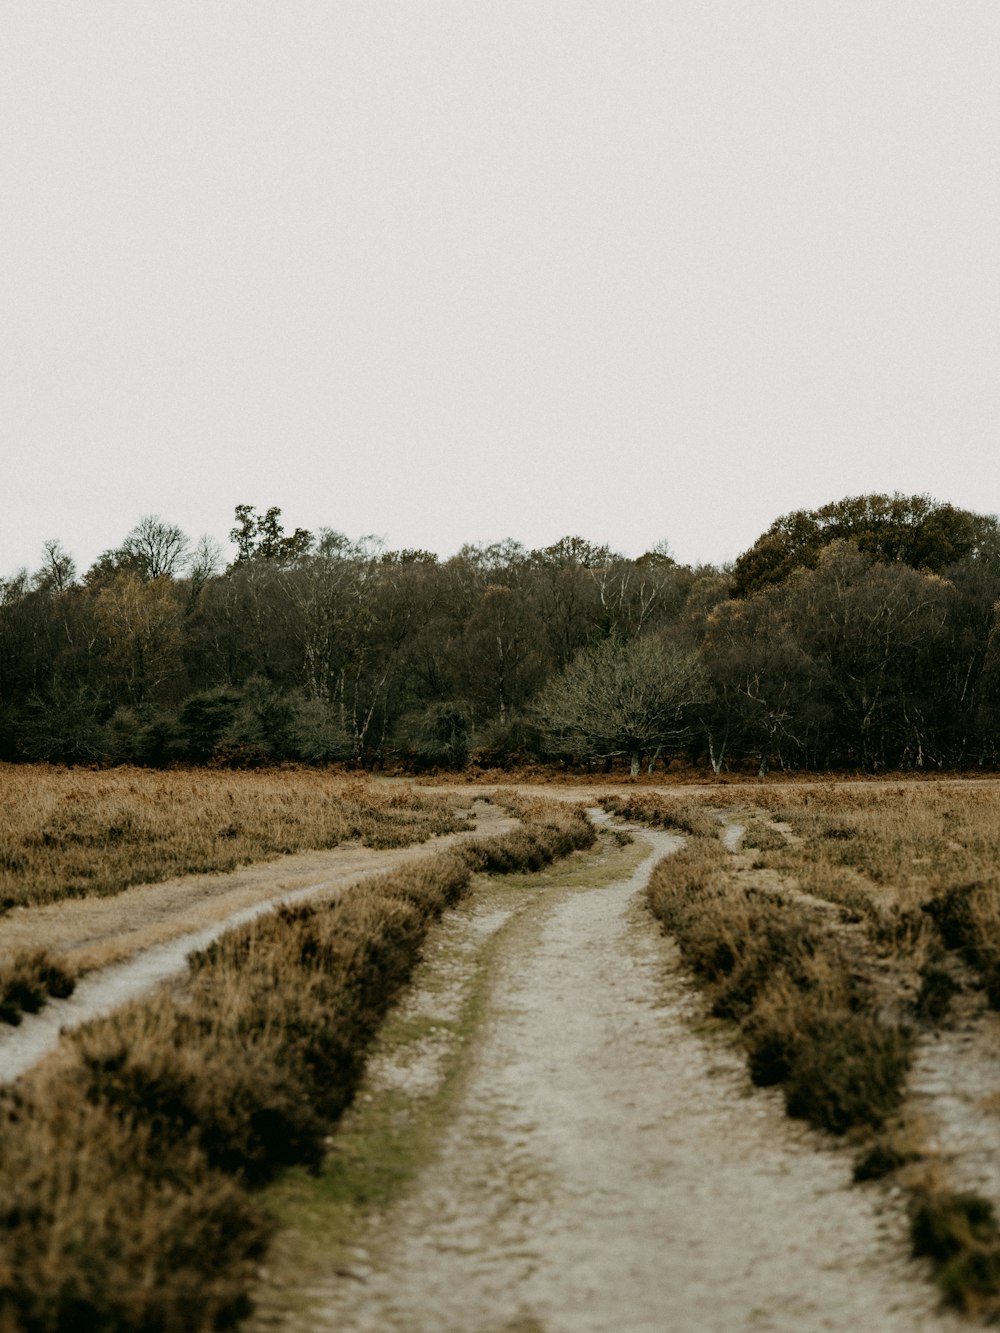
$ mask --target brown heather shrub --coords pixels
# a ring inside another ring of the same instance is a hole
[[[7,965],[0,965],[0,1022],[17,1026],[21,1021],[22,1013],[36,1013],[50,996],[54,998],[67,998],[75,988],[75,975],[65,962],[54,960],[45,950],[27,954],[17,954]]]
[[[125,1009],[99,1024],[83,1029],[75,1039],[84,1073],[83,1095],[142,1123],[167,1146],[195,1133],[209,1164],[258,1187],[293,1162],[318,1166],[325,1136],[349,1102],[361,1072],[365,1048],[416,959],[429,921],[462,892],[470,876],[466,858],[455,852],[439,855],[431,865],[396,872],[324,906],[312,904],[282,909],[228,935],[190,961],[194,977],[186,1003],[180,1006],[167,997]]]
[[[802,843],[767,856],[764,863],[781,873],[793,875],[804,890],[846,906],[868,922],[876,942],[911,960],[923,971],[924,993],[919,1005],[919,1016],[938,1022],[954,984],[934,960],[942,944],[980,973],[991,1005],[1000,1009],[1000,882],[995,869],[1000,860],[1000,784],[943,782],[854,788],[835,784],[812,790],[782,788],[779,793],[750,793],[748,799],[770,807],[777,800]]]
[[[657,828],[663,828],[689,834],[708,837],[718,835],[721,825],[707,813],[703,807],[695,802],[681,798],[637,792],[626,797],[616,794],[604,795],[600,801],[602,808],[615,817]]]
[[[485,854],[473,844],[371,881],[333,900],[278,910],[230,933],[191,959],[189,984],[179,993],[164,993],[85,1026],[68,1039],[65,1058],[0,1094],[0,1329],[5,1333],[194,1333],[228,1326],[247,1312],[251,1269],[266,1245],[270,1224],[247,1193],[293,1162],[317,1166],[326,1137],[353,1096],[371,1038],[416,961],[430,921],[465,891],[473,870],[495,860],[511,871],[593,841],[593,831],[579,813],[548,802],[529,805],[526,829],[510,834],[510,856],[497,838]]]
[[[931,895],[960,880],[988,879],[1000,861],[1000,783],[943,782],[875,785],[832,784],[808,788],[785,787],[772,791],[747,789],[744,799],[786,819],[795,834],[804,839],[808,859],[854,873],[857,882],[871,892],[880,890],[899,906],[917,909]]]
[[[184,874],[231,870],[238,865],[298,850],[329,848],[354,838],[371,847],[403,846],[463,827],[447,799],[404,785],[397,786],[309,769],[238,772],[204,770],[161,772],[125,768],[99,772],[0,764],[0,913],[18,905],[57,901],[64,898],[115,894],[132,885]]]
[[[807,1022],[793,1048],[790,1069],[784,1084],[787,1113],[835,1134],[842,1134],[856,1126],[878,1128],[900,1107],[909,1060],[908,1042],[900,1030],[880,1023],[872,1015],[831,1006],[822,1009]]]
[[[945,947],[958,952],[964,960],[982,976],[988,1001],[993,1009],[1000,1009],[1000,883],[994,878],[988,881],[952,885],[926,903],[923,908],[937,926]]]
[[[760,851],[769,851],[784,850],[787,845],[787,841],[780,831],[772,827],[762,819],[752,817],[745,822],[745,828],[741,840],[741,848],[746,849],[752,848]]]
[[[21,1097],[6,1090],[0,1099],[0,1171],[4,1184],[0,1202],[0,1328],[6,1333],[45,1333],[129,1329],[152,1333],[194,1333],[227,1326],[248,1312],[247,1287],[272,1225],[239,1185],[209,1168],[196,1143],[182,1143],[167,1155],[142,1124],[124,1122],[107,1109],[68,1095],[62,1086],[43,1083]]]
[[[995,1322],[1000,1315],[1000,1233],[992,1205],[980,1196],[929,1189],[915,1194],[911,1207],[911,1236],[914,1256],[927,1256],[934,1265],[937,1282],[945,1301],[971,1315]]]
[[[872,1011],[872,1000],[842,942],[791,898],[732,879],[726,853],[715,840],[696,839],[655,867],[648,890],[649,907],[676,939],[685,963],[704,981],[714,1015],[739,1021],[747,1047],[751,1077],[759,1085],[783,1084],[788,1112],[838,1135],[857,1125],[877,1127],[900,1105],[907,1063],[907,1044],[901,1032],[882,1023]]]
[[[476,841],[474,851],[470,850],[475,868],[485,873],[501,874],[526,870],[535,871],[572,851],[585,849],[594,845],[597,835],[582,806],[569,805],[561,801],[542,798],[525,798],[510,789],[499,789],[492,795],[493,803],[525,822],[523,827],[508,834]]]
[[[854,1182],[881,1179],[912,1163],[920,1161],[924,1154],[922,1142],[917,1131],[903,1121],[891,1122],[884,1130],[871,1138],[856,1160],[853,1172]]]

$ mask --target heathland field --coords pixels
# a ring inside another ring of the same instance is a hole
[[[736,783],[417,787],[310,771],[215,772],[71,771],[14,767],[0,773],[0,1080],[0,1333],[62,1329],[199,1330],[253,1319],[255,1327],[412,1329],[740,1327],[933,1329],[1000,1313],[1000,792],[993,782]],[[176,978],[64,1033],[55,1053],[11,1081],[4,1068],[47,1015],[65,1015],[121,963],[209,923],[214,933]],[[232,915],[292,893],[299,899],[224,932]]]
[[[0,765],[0,911],[67,898],[116,894],[131,885],[187,874],[229,870],[244,863],[305,849],[330,848],[354,839],[372,847],[400,846],[458,828],[449,802],[408,788],[380,788],[364,779],[334,778],[312,769],[222,772],[204,769],[181,772],[161,772],[123,768],[97,772],[42,766]]]

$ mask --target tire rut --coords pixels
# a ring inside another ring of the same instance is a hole
[[[934,1293],[908,1255],[900,1200],[878,1187],[851,1189],[849,1156],[784,1117],[780,1095],[751,1088],[741,1056],[712,1028],[669,940],[660,935],[640,898],[654,863],[678,844],[672,836],[644,830],[635,835],[652,849],[632,877],[604,888],[540,892],[530,907],[499,928],[486,1012],[462,1095],[441,1134],[436,1157],[406,1195],[361,1236],[349,1279],[331,1273],[304,1292],[293,1322],[283,1322],[273,1306],[257,1327],[317,1330],[524,1333],[663,1333],[664,1329],[852,1330],[870,1328],[902,1333],[963,1327],[952,1316],[936,1313]]]
[[[426,843],[388,850],[341,847],[322,853],[296,854],[227,874],[215,874],[140,886],[111,900],[100,900],[96,906],[103,920],[117,907],[120,917],[117,939],[123,960],[85,974],[69,998],[49,1001],[39,1013],[25,1015],[18,1027],[0,1026],[0,1085],[12,1082],[57,1048],[62,1032],[109,1013],[185,972],[188,954],[205,947],[226,932],[278,907],[325,895],[336,896],[396,868],[474,838],[505,832],[517,824],[491,805],[479,808],[475,831],[442,835]],[[197,894],[199,884],[226,903],[226,886],[253,879],[256,900],[237,910],[223,906],[210,923],[193,931],[185,922],[198,912],[188,901]],[[135,942],[142,938],[142,927],[152,916],[169,937],[153,947],[137,948]],[[177,897],[178,886],[184,890],[185,906],[172,914],[158,906]],[[289,889],[290,866],[298,867],[298,887]],[[85,922],[91,905],[85,901],[80,905]],[[72,917],[73,903],[63,913]]]

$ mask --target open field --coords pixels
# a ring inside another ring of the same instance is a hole
[[[483,837],[341,893],[273,913],[226,935],[192,959],[187,979],[68,1035],[59,1053],[0,1094],[0,1330],[198,1330],[226,1326],[247,1310],[246,1288],[272,1225],[251,1192],[293,1163],[319,1164],[330,1132],[352,1098],[368,1045],[392,996],[407,979],[432,920],[467,890],[472,876],[530,870],[594,840],[588,821],[565,807],[519,802],[513,793],[506,799],[523,824],[507,834]]]
[[[205,884],[189,877],[233,872],[236,868],[308,849],[402,847],[470,826],[447,797],[306,770],[259,773],[233,773],[196,770],[161,773],[127,769],[98,772],[0,764],[0,923],[0,998],[0,1022],[17,1022],[22,1012],[35,1012],[50,997],[67,996],[79,974],[191,929],[220,913],[232,913],[261,895],[253,886],[260,873],[242,876],[242,884]],[[171,891],[159,894],[128,892],[133,886],[172,880]],[[207,908],[208,896],[224,900]]]
[[[330,848],[353,839],[372,847],[403,846],[457,828],[452,802],[402,784],[386,788],[364,777],[334,775],[312,769],[237,772],[197,769],[163,772],[124,768],[99,771],[4,764],[0,766],[0,911],[75,897],[113,895],[134,884],[189,874],[231,870],[239,865],[305,849]]]
[[[467,1072],[480,1068],[490,1094],[519,1107],[504,1156],[520,1161],[528,1097],[559,1126],[530,1139],[538,1177],[489,1175],[498,1219],[547,1180],[536,1202],[555,1249],[530,1230],[539,1274],[568,1254],[587,1269],[588,1172],[577,1180],[571,1161],[597,1162],[617,1119],[636,1159],[628,1168],[639,1187],[643,1154],[658,1164],[632,1203],[660,1240],[651,1272],[698,1252],[692,1292],[636,1291],[636,1329],[656,1326],[658,1300],[720,1330],[745,1317],[739,1283],[716,1313],[698,1306],[697,1281],[720,1289],[749,1264],[778,1284],[789,1279],[778,1215],[825,1229],[838,1256],[802,1288],[799,1328],[859,1327],[869,1270],[877,1294],[879,1265],[916,1293],[899,1328],[951,1327],[921,1296],[929,1260],[946,1301],[968,1317],[1000,1312],[1000,987],[997,983],[1000,906],[1000,786],[988,782],[750,783],[664,787],[643,783],[541,784],[505,791],[458,783],[413,791],[409,784],[272,773],[256,798],[316,799],[336,824],[334,789],[392,837],[466,823],[476,797],[523,821],[522,831],[446,838],[443,851],[360,891],[265,918],[207,950],[182,984],[65,1039],[62,1052],[1,1096],[0,1176],[19,1185],[0,1215],[0,1332],[57,1329],[98,1309],[107,1329],[201,1328],[243,1313],[273,1221],[254,1188],[303,1163],[260,1296],[280,1327],[299,1327],[274,1292],[302,1277],[281,1259],[296,1252],[295,1227],[316,1216],[341,1113],[351,1101],[379,1023],[423,950],[467,916],[473,953],[457,1036],[461,1056],[430,1121],[415,1123],[416,1161],[399,1136],[420,1107],[380,1102],[362,1128],[349,1120],[345,1151],[361,1132],[372,1162],[404,1152],[404,1180],[377,1206],[400,1210],[379,1240],[378,1300],[402,1328],[462,1328],[461,1263],[423,1285],[428,1308],[399,1315],[393,1265],[412,1280],[459,1247],[479,1276],[513,1290],[510,1327],[561,1329],[556,1285],[475,1258],[504,1250],[483,1219],[468,1222],[478,1242],[444,1227],[436,1257],[433,1219],[443,1208],[439,1160],[455,1182],[489,1167],[488,1135],[467,1102]],[[0,921],[0,954],[6,932],[71,972],[132,953],[202,912],[217,918],[268,884],[319,883],[322,858],[373,856],[355,844],[326,852],[297,853],[260,865],[11,910]],[[666,1202],[684,1181],[681,1161],[701,1162],[684,1191],[756,1191],[754,1228],[710,1245],[721,1221],[706,1213],[705,1239],[687,1239]],[[627,888],[612,872],[640,855],[606,830],[593,851],[574,807],[581,798],[680,846]],[[746,1150],[774,1164],[753,1180],[713,1174],[713,1130],[732,1142],[753,1098],[761,1142]],[[361,1169],[337,1176],[338,1247],[352,1250],[344,1219],[367,1235],[372,1182]],[[86,808],[79,826],[96,830],[109,811],[108,774],[50,774]],[[637,1032],[620,987],[635,971],[634,948],[677,1000],[661,1013],[636,991]],[[110,1258],[79,1274],[69,1258],[97,1210]],[[313,1246],[312,1276],[340,1312],[339,1280]],[[393,1017],[386,1032],[408,1032],[422,1052],[437,1021]],[[219,799],[261,775],[207,774]],[[269,811],[265,857],[280,843],[284,803]],[[163,775],[118,774],[134,801]],[[196,1240],[153,1265],[148,1252],[169,1249],[175,1224]],[[596,1047],[572,1045],[588,1006],[593,1016]],[[563,1167],[576,1218],[553,1210]],[[617,1272],[605,1264],[593,1311],[617,1289]],[[625,1217],[630,1197],[609,1161],[607,1183]],[[613,1047],[617,1064],[606,1096],[596,1070]],[[548,880],[523,874],[579,848]],[[642,1110],[635,1126],[615,1099],[624,1090]],[[756,1291],[760,1310],[782,1310],[780,1292]],[[662,1085],[648,1061],[668,1063],[685,1051]],[[862,1241],[877,1214],[893,1235]],[[519,873],[501,893],[484,874]],[[141,1214],[124,1246],[114,1228]],[[480,1147],[463,1159],[464,1124]],[[668,1129],[676,1164],[658,1158]],[[801,1169],[804,1193],[781,1192]],[[375,1327],[358,1313],[337,1327]],[[654,948],[660,922],[671,948]],[[423,1239],[406,1240],[407,1215]],[[624,1240],[615,1263],[630,1265]]]

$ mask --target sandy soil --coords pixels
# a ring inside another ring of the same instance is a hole
[[[751,1089],[742,1058],[715,1029],[706,1031],[700,1000],[685,978],[674,948],[659,932],[638,898],[654,862],[677,844],[669,834],[639,833],[652,850],[632,876],[609,887],[540,892],[518,911],[499,911],[492,900],[467,908],[467,937],[493,935],[494,963],[472,1062],[433,1161],[399,1202],[360,1235],[349,1267],[331,1255],[330,1270],[293,1304],[263,1297],[257,1328],[454,1333],[564,1333],[768,1330],[930,1330],[962,1327],[937,1311],[935,1294],[908,1256],[901,1200],[879,1187],[851,1188],[849,1155],[785,1119],[779,1096]],[[365,1098],[416,1084],[424,1096],[435,1077],[434,1046],[423,1058],[393,1066],[391,1053],[375,1062]],[[455,949],[447,952],[448,977],[429,975],[407,1001],[408,1020],[442,1013],[442,998],[458,986]],[[293,1253],[296,1238],[285,1236],[285,1254]]]
[[[917,1044],[909,1079],[908,1110],[927,1133],[927,1151],[938,1162],[950,1187],[973,1191],[990,1200],[1000,1217],[1000,1014],[989,1009],[981,990],[971,989],[954,998],[947,1021],[939,1030],[925,1034]]]
[[[278,905],[323,893],[337,892],[368,877],[393,870],[475,836],[507,831],[515,823],[496,807],[478,801],[474,808],[476,832],[444,835],[411,847],[375,850],[351,844],[329,850],[293,854],[223,874],[196,875],[135,887],[114,897],[74,900],[11,912],[3,921],[2,955],[44,947],[87,973],[68,1000],[51,1001],[39,1014],[26,1016],[16,1029],[0,1025],[0,1083],[13,1081],[57,1046],[61,1031],[109,1012],[183,970],[188,953],[204,947],[224,931]]]

